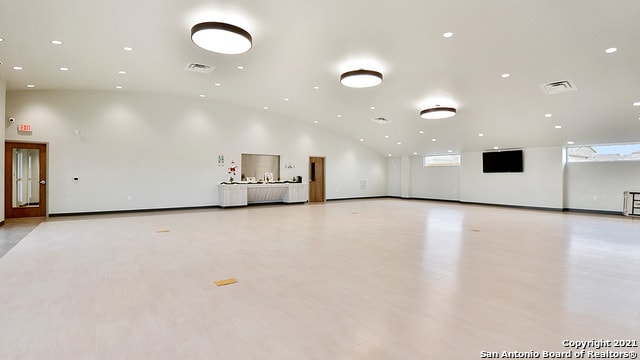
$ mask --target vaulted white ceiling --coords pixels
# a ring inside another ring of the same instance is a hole
[[[435,154],[499,148],[565,146],[569,140],[579,144],[622,143],[640,141],[640,107],[632,104],[640,101],[640,0],[451,0],[445,1],[423,0],[370,1],[198,0],[108,0],[23,1],[0,0],[0,77],[6,79],[8,90],[90,89],[171,93],[238,104],[290,117],[314,126],[331,128],[385,155]],[[201,50],[190,41],[190,27],[202,21],[222,21],[239,26],[253,34],[253,49],[241,55],[222,55]],[[384,82],[376,88],[354,89],[339,85],[340,73],[364,67],[384,73]],[[436,105],[457,107],[456,117],[439,120],[421,120],[419,110]],[[546,94],[539,85],[562,80],[571,80],[578,90],[551,95]],[[183,69],[192,62],[214,67],[209,74],[188,72]],[[391,121],[383,126],[371,120],[380,116]],[[613,54],[604,53],[607,48],[618,48]],[[61,40],[63,45],[53,45],[51,40]]]

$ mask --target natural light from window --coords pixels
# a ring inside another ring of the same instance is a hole
[[[568,162],[589,162],[612,161],[640,161],[640,143],[632,143],[630,144],[596,145],[568,147],[567,156]]]
[[[452,155],[443,155],[425,156],[423,159],[423,167],[439,167],[456,166],[460,166],[460,155],[456,155],[450,154]]]

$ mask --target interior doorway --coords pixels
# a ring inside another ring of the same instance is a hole
[[[309,178],[309,202],[325,202],[325,181],[324,177],[325,169],[325,157],[309,157],[309,167],[310,171]]]
[[[30,217],[41,217],[46,216],[47,182],[46,164],[47,156],[47,144],[12,142],[7,141],[5,145],[5,218]]]

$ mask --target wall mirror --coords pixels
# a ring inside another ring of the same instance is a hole
[[[276,181],[280,180],[280,155],[256,154],[241,154],[241,181],[253,180],[255,177],[255,181],[264,181],[265,177],[270,178],[270,181]]]

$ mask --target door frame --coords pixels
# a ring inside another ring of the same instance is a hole
[[[325,182],[326,157],[320,156],[309,156],[309,202],[326,202],[326,180]],[[322,187],[321,191],[322,195],[322,199],[313,201],[311,200],[316,198],[315,196],[311,197],[314,193],[312,189],[313,185],[313,182],[318,181],[316,178],[318,174],[316,172],[314,168],[314,159],[322,159],[322,167],[319,175],[321,176]]]
[[[36,142],[25,142],[21,141],[7,140],[5,143],[5,164],[4,168],[5,174],[5,218],[36,217],[44,217],[48,216],[48,147],[48,143]],[[39,207],[14,208],[12,203],[13,201],[13,149],[16,148],[36,149],[40,150],[39,169],[40,180],[44,180],[45,184],[38,184],[39,188]]]

